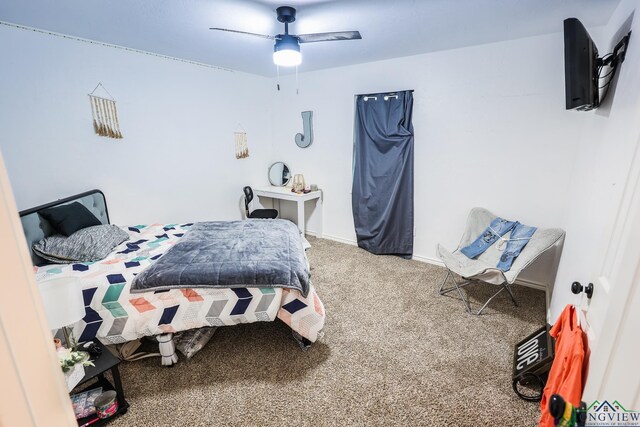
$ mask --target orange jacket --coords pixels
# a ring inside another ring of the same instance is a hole
[[[551,395],[558,394],[577,408],[580,403],[584,386],[583,365],[585,361],[585,340],[582,329],[577,323],[576,310],[573,305],[567,305],[550,331],[550,335],[556,339],[554,360],[550,371],[541,402],[541,417],[539,423],[539,427],[554,427],[554,420],[548,410],[548,403]]]

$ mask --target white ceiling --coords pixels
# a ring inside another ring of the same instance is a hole
[[[284,3],[298,8],[298,20],[289,28],[293,34],[347,30],[359,30],[364,40],[302,44],[303,62],[300,72],[519,38],[562,31],[562,19],[572,16],[578,17],[587,27],[605,25],[620,0],[297,0]],[[209,31],[209,26],[222,27],[272,35],[283,32],[283,25],[276,21],[275,10],[284,0],[37,0],[3,0],[0,4],[0,20],[223,67],[272,77],[276,71],[271,58],[273,41],[243,35]]]

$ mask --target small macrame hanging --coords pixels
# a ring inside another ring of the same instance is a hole
[[[101,136],[118,139],[122,139],[123,137],[119,127],[116,106],[116,101],[100,82],[89,95],[90,102],[92,111],[93,125],[95,133]],[[109,98],[93,95],[100,86],[108,94]]]
[[[243,128],[241,131],[234,132],[235,148],[236,159],[243,159],[249,157],[249,151],[247,141],[247,135]]]

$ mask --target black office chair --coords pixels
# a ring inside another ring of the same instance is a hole
[[[278,211],[275,209],[256,209],[251,212],[249,210],[249,206],[253,198],[253,192],[250,186],[246,186],[243,188],[245,199],[245,207],[246,217],[249,219],[276,219],[278,216]]]

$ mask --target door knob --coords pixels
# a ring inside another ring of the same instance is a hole
[[[589,299],[593,298],[592,297],[594,288],[593,283],[590,283],[585,287],[578,282],[576,281],[572,283],[571,288],[572,293],[576,294],[576,295],[584,291]]]

